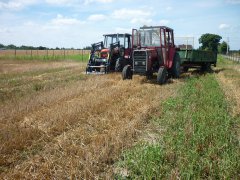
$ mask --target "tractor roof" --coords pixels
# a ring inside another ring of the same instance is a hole
[[[173,31],[173,29],[166,26],[142,26],[144,27],[140,27],[140,29],[146,29],[155,28],[159,28],[160,30],[160,28],[164,29],[168,29],[172,31]]]
[[[125,33],[120,33],[122,34],[117,33],[115,34],[105,34],[102,36],[107,36],[114,37],[118,36],[118,37],[131,36],[131,34]]]

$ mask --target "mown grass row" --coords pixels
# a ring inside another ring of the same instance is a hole
[[[240,178],[240,155],[238,138],[234,130],[234,126],[239,125],[240,120],[232,118],[228,112],[228,105],[221,89],[213,74],[209,74],[204,76],[189,79],[180,91],[178,97],[169,99],[162,103],[162,113],[161,117],[152,119],[152,123],[159,127],[164,129],[160,140],[153,144],[145,142],[137,145],[132,149],[124,153],[121,160],[118,165],[123,172],[127,172],[123,176],[121,172],[116,175],[119,179],[163,179],[167,178],[196,179],[203,179],[207,178],[214,179],[236,179]]]
[[[20,60],[34,60],[49,61],[53,61],[66,60],[70,60],[86,62],[88,60],[89,56],[89,54],[82,54],[84,55],[79,54],[77,55],[46,55],[15,55],[17,56],[13,55],[0,56],[0,61],[1,59],[4,60],[8,59],[13,60],[11,59]]]
[[[75,70],[70,67],[57,67],[59,68],[49,69],[41,69],[33,71],[28,71],[21,73],[0,74],[0,104],[8,100],[21,98],[24,96],[32,94],[41,91],[45,91],[49,90],[54,89],[57,87],[63,86],[67,86],[72,83],[74,83],[81,80],[84,80],[88,77],[81,73],[81,68],[79,68]],[[36,77],[44,75],[42,78],[36,78]]]

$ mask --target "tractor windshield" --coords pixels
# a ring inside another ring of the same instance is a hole
[[[105,36],[104,45],[105,48],[110,48],[110,45],[113,43],[117,42],[117,36],[111,36],[113,35],[109,36]]]
[[[159,47],[160,45],[160,28],[144,28],[139,31],[140,33],[140,42],[142,47],[157,46]]]
[[[131,37],[129,35],[121,34],[107,34],[109,35],[104,35],[105,39],[104,37],[104,47],[106,48],[110,48],[110,45],[119,41],[120,42],[120,46],[127,48],[130,48],[131,47],[130,40],[131,42]]]

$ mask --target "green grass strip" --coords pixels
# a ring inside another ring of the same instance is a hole
[[[213,74],[203,76],[189,79],[180,91],[179,96],[175,98],[171,98],[163,103],[163,113],[161,117],[153,120],[160,128],[165,128],[161,141],[156,144],[148,144],[146,143],[138,145],[131,150],[124,153],[123,160],[117,164],[128,171],[128,176],[126,177],[119,175],[118,178],[143,179],[181,178],[184,179],[203,179],[207,178],[214,179],[236,179],[240,178],[240,158],[239,143],[234,126],[239,125],[239,119],[233,119],[228,113],[228,104],[226,103],[224,95]]]

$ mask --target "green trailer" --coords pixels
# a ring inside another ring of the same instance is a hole
[[[178,51],[181,61],[181,66],[182,66],[184,71],[186,71],[190,68],[196,68],[201,67],[202,70],[207,70],[212,66],[210,65],[216,66],[217,60],[217,53],[211,51],[195,50],[191,49],[183,49]]]

